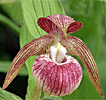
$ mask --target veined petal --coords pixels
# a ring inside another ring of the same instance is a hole
[[[58,14],[54,14],[56,15],[52,15],[45,18],[47,18],[54,22],[61,30],[62,28],[63,33],[65,34],[64,32],[66,32],[66,34],[76,32],[77,31],[83,27],[81,26],[83,26],[81,22],[76,21],[72,18],[65,15]]]
[[[62,36],[63,34],[62,30],[57,27],[58,26],[54,24],[50,19],[45,18],[41,17],[43,18],[39,18],[37,22],[40,27],[45,31],[50,34],[58,37]]]
[[[67,49],[67,53],[71,55],[75,55],[79,57],[82,61],[87,71],[89,77],[92,83],[99,94],[103,97],[102,91],[101,90],[101,86],[98,72],[96,64],[94,60],[90,51],[81,40],[75,37],[69,36],[67,36],[67,39],[63,37],[61,39],[60,43]]]
[[[49,54],[43,54],[45,55],[41,55],[35,59],[34,64],[33,62],[32,73],[33,77],[38,88],[41,89],[47,93],[52,94],[50,95],[61,96],[68,95],[70,94],[77,89],[80,84],[82,77],[82,69],[80,65],[77,60],[70,56],[64,56],[66,57],[63,63],[59,63],[52,61],[53,60],[49,58]]]
[[[63,36],[64,34],[65,38],[69,32],[70,33],[77,31],[82,28],[82,24],[83,23],[74,21],[74,19],[65,15],[59,14],[54,14],[56,15],[52,15],[45,17],[47,18],[43,18],[43,17],[38,19],[38,24],[42,29],[48,33],[57,36],[55,35],[59,36]]]
[[[70,33],[76,32],[77,31],[81,29],[82,27],[83,26],[81,22],[76,21],[72,23],[68,26],[67,30],[67,34]]]
[[[53,15],[47,16],[46,18],[51,20],[51,21],[55,23],[55,25],[56,25],[61,29],[63,29],[68,28],[69,24],[73,23],[74,22],[76,21],[72,18],[65,15],[59,14],[55,14]]]
[[[19,72],[21,68],[25,62],[28,58],[28,57],[36,55],[39,55],[45,53],[46,50],[48,46],[54,39],[55,38],[49,35],[45,35],[37,39],[32,40],[32,41],[24,46],[18,53],[11,64],[11,65],[6,76],[3,86],[2,90],[4,90],[12,81],[17,75]]]

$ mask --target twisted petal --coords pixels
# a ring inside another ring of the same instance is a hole
[[[12,81],[17,75],[19,72],[21,68],[25,62],[28,58],[29,57],[35,55],[39,55],[43,53],[45,53],[45,51],[50,43],[55,39],[53,37],[48,35],[45,35],[37,39],[32,40],[32,41],[24,46],[18,53],[11,64],[11,65],[9,69],[6,77],[4,82],[2,90],[4,90]]]
[[[90,52],[90,51],[81,40],[75,37],[69,36],[67,36],[67,39],[63,37],[61,39],[61,44],[67,49],[67,53],[71,55],[75,55],[79,57],[82,61],[86,69],[90,79],[92,83],[96,89],[99,94],[103,97],[102,91],[101,90],[101,86],[98,72],[96,64]]]
[[[50,34],[58,36],[62,36],[62,35],[66,36],[66,34],[75,32],[76,31],[77,31],[82,28],[82,23],[80,22],[74,21],[74,19],[65,15],[57,14],[49,16],[45,18],[43,18],[43,17],[38,19],[38,25],[45,31]]]
[[[49,57],[49,55],[45,54],[40,56],[36,59],[35,60],[33,64],[32,71],[33,77],[37,86],[37,87],[41,89],[47,93],[51,93],[49,94],[57,96],[62,96],[67,95],[71,93],[75,90],[76,90],[80,83],[82,78],[82,70],[80,65],[77,60],[70,56],[66,56],[66,57],[63,62],[64,63],[57,63],[52,61]]]

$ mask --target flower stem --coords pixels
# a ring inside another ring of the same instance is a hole
[[[20,33],[20,28],[8,18],[2,14],[0,14],[0,23],[4,24],[5,25],[11,29],[15,32],[18,37]]]
[[[45,93],[42,89],[41,91],[41,95],[40,99],[42,99],[44,97]]]

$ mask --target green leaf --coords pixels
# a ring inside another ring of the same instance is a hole
[[[37,2],[34,0],[22,0],[22,4],[24,19],[28,28],[29,32],[31,33],[34,38],[37,38],[45,34],[46,34],[42,29],[41,31],[40,27],[38,27],[37,22],[38,18],[43,17],[44,17],[54,14],[64,14],[64,11],[61,4],[59,0],[37,0]]]
[[[19,0],[0,0],[0,4],[4,4],[17,1]]]
[[[6,91],[1,89],[0,87],[0,100],[23,100],[18,96],[16,95]]]
[[[8,15],[12,20],[13,18],[13,22],[14,20],[17,24],[21,25],[23,21],[23,17],[21,4],[21,0],[1,0],[0,2],[1,4],[0,5],[2,9],[3,9],[6,14],[8,14]]]
[[[22,48],[26,43],[27,43],[34,39],[35,38],[37,38],[45,34],[46,34],[37,24],[37,22],[38,18],[43,17],[44,17],[54,14],[64,14],[64,11],[61,4],[59,0],[37,0],[37,3],[36,0],[22,0],[22,5],[23,13],[25,22],[26,23],[22,25],[20,37],[20,44]],[[38,90],[37,89],[32,76],[32,65],[36,57],[35,55],[34,57],[32,57],[28,58],[28,59],[25,64],[26,64],[28,71],[29,74],[28,85],[26,99],[35,99],[35,100],[39,99],[39,97],[40,91]]]

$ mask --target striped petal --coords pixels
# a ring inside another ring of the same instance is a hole
[[[64,35],[66,37],[68,33],[72,33],[76,31],[77,31],[82,28],[82,24],[83,23],[74,21],[74,19],[65,15],[57,14],[49,16],[45,17],[47,18],[43,18],[43,17],[38,19],[38,25],[45,31],[50,34],[54,35],[55,36],[59,36],[59,37]]]
[[[81,22],[76,21],[72,18],[65,15],[60,15],[62,14],[58,15],[60,14],[54,14],[56,15],[52,15],[45,18],[49,19],[55,23],[55,25],[56,25],[61,29],[64,31],[66,31],[67,35],[69,33],[71,33],[75,32],[81,29],[83,25],[82,24]]]
[[[81,29],[82,27],[83,26],[81,22],[79,22],[77,21],[72,23],[68,26],[67,30],[67,34],[70,33],[76,32],[77,31]]]
[[[92,83],[99,94],[103,97],[102,91],[101,90],[101,86],[98,72],[96,64],[94,60],[90,51],[81,40],[75,37],[69,36],[67,36],[67,39],[63,37],[61,39],[61,44],[67,49],[67,53],[71,55],[75,55],[79,57],[82,61],[87,71],[89,77]]]
[[[41,17],[43,18],[39,18],[37,22],[40,27],[46,32],[52,35],[59,37],[64,34],[63,33],[61,30],[62,29],[57,28],[59,27],[53,23],[50,19],[45,18]]]
[[[45,35],[37,39],[32,40],[32,41],[24,46],[18,53],[12,62],[7,74],[4,82],[2,90],[4,90],[12,81],[17,75],[19,72],[21,68],[25,62],[28,58],[28,57],[36,55],[41,55],[39,54],[45,53],[46,50],[48,46],[54,39],[52,36],[48,35]]]
[[[82,77],[82,69],[80,65],[77,60],[70,56],[64,56],[66,57],[63,62],[64,63],[58,63],[53,61],[49,58],[49,54],[44,54],[46,55],[41,55],[37,58],[35,60],[33,64],[32,71],[33,77],[35,81],[35,83],[39,89],[41,89],[47,93],[52,94],[50,95],[61,96],[68,95],[70,94],[77,89],[81,81]]]
[[[69,24],[73,23],[74,22],[76,21],[72,18],[65,15],[59,14],[53,14],[55,15],[47,16],[46,18],[51,20],[54,24],[55,22],[55,26],[56,25],[61,29],[63,29],[68,28]]]

